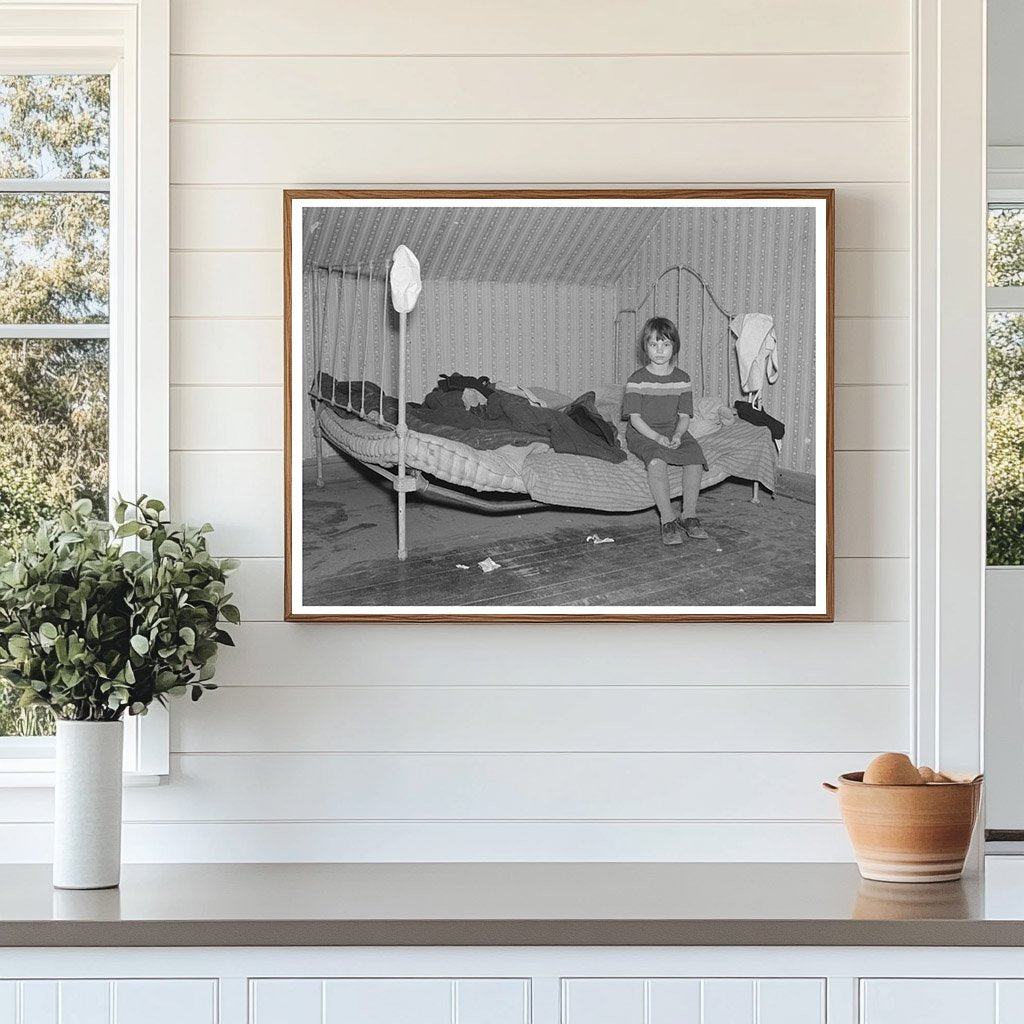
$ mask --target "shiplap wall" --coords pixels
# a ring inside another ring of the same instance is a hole
[[[538,0],[483,8],[469,0],[343,4],[322,0],[175,0],[172,4],[172,501],[176,515],[215,521],[217,550],[243,557],[236,590],[246,620],[217,672],[222,689],[173,712],[171,783],[126,792],[126,858],[138,860],[533,859],[850,859],[833,800],[818,782],[864,765],[877,750],[908,748],[910,730],[909,188],[911,137],[910,0],[819,0],[552,4]],[[836,624],[467,625],[323,625],[282,623],[282,187],[451,184],[776,184],[837,187]],[[5,792],[0,814],[43,842],[52,806],[45,792]]]

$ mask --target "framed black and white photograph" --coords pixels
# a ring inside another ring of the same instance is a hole
[[[834,203],[832,190],[637,190],[604,191],[286,191],[284,197],[286,394],[286,618],[293,620],[522,620],[832,620],[832,378]]]

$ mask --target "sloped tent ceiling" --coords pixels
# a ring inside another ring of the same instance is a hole
[[[521,283],[564,282],[579,285],[611,285],[617,280],[662,215],[664,207],[611,207],[561,208],[539,207],[363,207],[310,207],[304,211],[303,234],[306,267],[339,267],[373,259],[377,271],[400,243],[408,246],[419,258],[424,278]]]

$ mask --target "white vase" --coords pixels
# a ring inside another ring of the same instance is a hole
[[[58,721],[56,728],[56,769],[53,885],[58,888],[77,889],[111,888],[119,884],[121,852],[123,722]]]

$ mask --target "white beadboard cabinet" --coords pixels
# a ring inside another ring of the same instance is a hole
[[[224,948],[0,949],[0,1024],[1018,1024],[1024,1020],[1024,962],[1018,948],[800,947],[345,947],[271,948]]]
[[[882,980],[863,981],[861,999],[861,1024],[966,1024],[1012,1024],[1024,1020],[1024,982],[1017,980],[969,979],[914,979]]]
[[[91,979],[0,980],[0,1024],[187,1024],[219,1024],[216,979]]]

